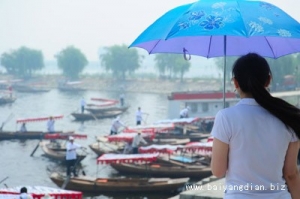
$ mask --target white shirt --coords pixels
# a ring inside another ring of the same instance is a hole
[[[77,149],[81,147],[82,146],[78,144],[73,142],[74,143],[69,142],[67,143],[66,148],[66,160],[73,160],[77,158],[76,148]]]
[[[188,108],[184,108],[184,109],[180,111],[180,116],[184,117],[188,117],[188,112],[189,112]]]
[[[142,114],[141,110],[137,110],[136,115],[136,121],[142,121],[142,116],[143,112]]]
[[[80,102],[81,106],[85,106],[86,104],[85,100],[83,99],[82,98]]]
[[[114,120],[113,120],[111,128],[112,131],[117,132],[118,130],[121,126],[125,126],[122,122],[116,119]]]
[[[47,125],[47,130],[50,132],[55,132],[54,127],[54,122],[55,124],[54,120],[48,120]]]
[[[285,181],[282,176],[283,176],[282,170],[287,149],[290,142],[297,141],[296,135],[287,129],[285,125],[281,121],[259,105],[254,99],[248,98],[242,100],[235,106],[221,110],[217,113],[212,131],[212,136],[220,140],[225,143],[229,144],[229,154],[228,169],[226,175],[226,186],[228,187],[224,198],[228,199],[239,198],[237,199],[259,198],[263,199],[274,198],[291,198],[287,190],[271,190],[271,185],[278,185],[280,188],[285,185]],[[228,188],[238,185],[252,187],[252,190],[233,190]],[[256,185],[260,186],[259,190],[253,190]]]
[[[138,147],[141,142],[145,143],[143,144],[147,144],[147,143],[143,138],[142,136],[137,134],[133,139],[132,143],[132,147],[134,148]]]

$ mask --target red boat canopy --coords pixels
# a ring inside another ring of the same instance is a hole
[[[33,118],[19,119],[15,122],[17,123],[21,123],[36,122],[45,121],[49,120],[50,117],[41,117],[37,118]],[[61,116],[52,116],[54,120],[61,119],[63,118],[63,115],[59,115]]]
[[[28,194],[30,194],[33,198],[34,199],[42,199],[45,195],[49,195],[55,199],[63,199],[61,198],[70,199],[82,199],[83,197],[82,192],[76,191],[66,190],[48,187],[38,186],[25,186],[27,189]],[[23,187],[15,187],[13,188],[1,188],[0,191],[0,198],[3,199],[19,199],[20,197],[20,189]]]
[[[87,135],[81,134],[65,133],[58,133],[50,134],[52,133],[48,133],[44,135],[44,139],[68,139],[71,135],[73,138],[80,139],[86,139],[87,137]]]
[[[130,126],[128,127],[123,130],[124,133],[131,133],[135,132],[150,133],[163,132],[167,132],[171,130],[175,129],[175,125],[172,123],[168,123],[164,124],[156,124],[148,125]]]
[[[103,103],[98,105],[94,104],[92,105],[95,106],[101,107],[104,106],[111,106],[116,104],[120,102],[117,100],[108,99],[100,98],[91,98],[91,100],[96,101],[100,101],[105,103]]]
[[[178,146],[180,145],[149,145],[151,146],[147,146],[139,147],[139,152],[142,153],[166,153],[170,154],[178,150],[178,148],[183,147],[182,145]]]
[[[122,163],[131,163],[135,162],[142,163],[147,163],[152,162],[156,160],[159,154],[157,153],[155,154],[105,154],[101,156],[97,159],[97,163],[103,164]]]
[[[121,141],[128,142],[132,142],[133,138],[138,134],[136,133],[120,133],[116,135],[111,135],[107,136],[108,141],[111,142],[123,142]],[[151,133],[145,133],[141,134],[143,138],[151,138],[149,139],[153,140],[155,135]]]

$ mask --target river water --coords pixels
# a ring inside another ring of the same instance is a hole
[[[95,91],[71,92],[64,92],[54,89],[45,93],[13,93],[18,98],[13,104],[9,105],[0,106],[0,122],[6,121],[11,114],[10,118],[6,123],[3,130],[15,130],[21,127],[16,124],[16,120],[22,118],[47,117],[47,116],[64,115],[64,118],[56,121],[55,130],[61,130],[66,131],[75,130],[77,133],[88,134],[88,139],[77,139],[76,142],[86,147],[90,144],[95,142],[95,136],[104,135],[109,134],[112,119],[103,119],[95,121],[78,122],[69,114],[75,111],[79,111],[80,98],[84,97],[88,103],[92,103],[89,98],[95,97],[113,99],[118,99],[119,93]],[[39,140],[28,140],[24,141],[14,140],[10,141],[0,141],[0,181],[5,178],[8,177],[5,181],[0,184],[0,187],[9,186],[7,187],[22,186],[39,186],[58,187],[49,179],[49,169],[59,170],[62,166],[58,163],[44,157],[42,149],[38,148],[33,157],[29,157]],[[128,125],[135,125],[135,113],[139,105],[143,111],[149,113],[149,117],[145,118],[146,123],[150,124],[158,120],[167,119],[167,95],[163,94],[131,93],[126,93],[125,99],[127,104],[131,104],[129,110],[121,115],[121,120]],[[118,174],[117,172],[108,165],[96,165],[96,154],[88,148],[88,155],[82,162],[86,175],[91,176],[106,177]],[[115,199],[124,198],[130,198],[134,199],[141,198],[167,198],[167,196],[159,195],[155,195],[133,194],[135,195],[109,196],[105,196],[101,195],[97,198],[111,198]],[[46,122],[33,122],[27,124],[27,130],[46,130]]]

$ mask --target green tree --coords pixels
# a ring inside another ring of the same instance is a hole
[[[83,53],[78,49],[72,46],[69,46],[61,51],[55,56],[57,60],[58,66],[61,70],[62,69],[64,76],[65,76],[71,79],[75,80],[79,78],[79,74],[83,71],[84,67],[88,64],[88,61]]]
[[[116,45],[112,46],[103,48],[106,52],[100,55],[99,58],[101,63],[103,67],[105,67],[106,71],[112,71],[113,75],[118,78],[125,79],[127,73],[129,74],[134,72],[135,70],[139,68],[142,61],[143,57],[139,55],[136,49],[130,49],[125,45]]]
[[[161,76],[165,76],[167,72],[169,77],[170,78],[175,77],[179,74],[181,81],[183,81],[184,74],[189,71],[191,64],[182,57],[182,55],[172,54],[156,54],[155,57],[156,66],[159,72],[160,77]]]
[[[32,76],[33,72],[42,69],[44,66],[44,61],[42,52],[37,50],[30,49],[26,47],[21,47],[20,49],[14,50],[10,53],[3,53],[1,57],[1,65],[3,65],[6,70],[8,74],[15,75],[19,77],[24,77],[24,78]]]

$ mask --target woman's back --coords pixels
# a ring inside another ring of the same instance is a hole
[[[221,111],[217,114],[212,132],[212,136],[229,145],[228,162],[228,168],[226,176],[227,193],[241,193],[241,194],[258,192],[271,193],[282,191],[287,192],[285,186],[282,170],[284,163],[286,152],[290,141],[296,139],[293,135],[282,122],[263,108],[252,98],[244,98],[235,106]]]

